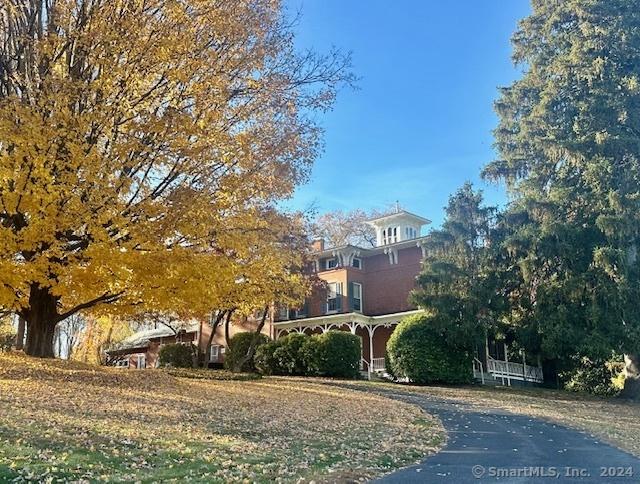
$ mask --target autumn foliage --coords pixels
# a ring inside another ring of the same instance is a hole
[[[304,180],[318,149],[319,131],[309,114],[330,107],[338,84],[350,81],[346,59],[337,53],[322,56],[294,51],[293,38],[278,1],[260,0],[225,2],[152,0],[6,0],[0,6],[0,309],[17,313],[27,321],[28,333],[25,351],[30,355],[53,356],[52,340],[56,323],[78,311],[89,309],[125,314],[148,310],[174,311],[186,316],[200,316],[217,307],[227,307],[227,300],[238,293],[237,280],[243,280],[242,306],[254,306],[273,295],[263,291],[266,279],[300,287],[288,268],[299,263],[294,250],[285,250],[299,231],[301,220],[278,213],[273,206]],[[256,267],[269,269],[259,282],[251,283]]]

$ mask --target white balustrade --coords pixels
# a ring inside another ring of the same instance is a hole
[[[543,382],[543,377],[542,368],[533,366],[523,365],[522,363],[510,362],[499,360],[495,360],[490,358],[487,362],[487,371],[497,378],[504,378],[541,383]]]

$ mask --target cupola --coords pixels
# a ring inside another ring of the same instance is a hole
[[[375,228],[376,234],[376,239],[378,247],[418,238],[421,236],[421,231],[422,227],[432,222],[427,219],[403,210],[398,210],[394,213],[367,221],[366,223]]]

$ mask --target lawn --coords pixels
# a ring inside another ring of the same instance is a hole
[[[473,405],[479,409],[494,408],[545,419],[584,431],[612,444],[635,455],[640,457],[640,404],[613,398],[601,398],[577,393],[539,388],[489,387],[472,386],[458,387],[441,387],[435,386],[425,387],[405,385],[400,386],[388,383],[374,382],[359,382],[355,384],[376,388],[383,387],[430,395]]]
[[[251,481],[264,482],[333,481],[372,477],[414,462],[435,451],[444,440],[444,432],[439,422],[414,406],[350,390],[331,387],[312,381],[273,379],[230,381],[178,377],[159,370],[128,370],[98,367],[60,361],[37,360],[16,355],[0,355],[0,483],[8,480],[45,482],[88,481],[136,481],[143,482],[191,480],[205,482]]]

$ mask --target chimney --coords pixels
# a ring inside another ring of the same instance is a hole
[[[314,252],[320,252],[324,251],[325,246],[325,242],[324,239],[317,239],[312,242],[312,248]]]

